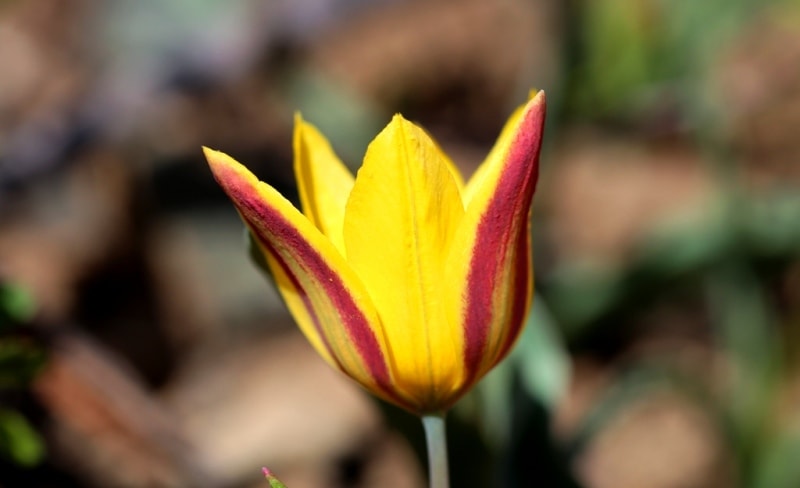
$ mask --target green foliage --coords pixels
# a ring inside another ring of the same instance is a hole
[[[556,270],[550,277],[543,295],[549,304],[557,322],[563,326],[570,337],[575,338],[618,311],[637,306],[679,283],[686,285],[726,262],[744,260],[753,265],[777,259],[787,259],[800,254],[800,220],[794,216],[800,215],[800,198],[792,195],[776,195],[737,203],[736,218],[732,218],[722,207],[712,208],[706,213],[687,221],[669,223],[656,229],[623,266],[617,268],[588,264],[571,266]]]
[[[573,26],[575,39],[574,66],[568,99],[573,113],[579,117],[625,120],[638,119],[642,112],[664,109],[663,103],[676,104],[684,116],[697,117],[710,107],[703,106],[708,100],[703,91],[713,65],[712,61],[726,41],[757,11],[776,4],[778,0],[759,1],[755,0],[609,0],[580,2],[579,14]]]
[[[33,317],[35,309],[32,299],[23,289],[6,284],[0,284],[0,394],[21,390],[27,387],[45,363],[45,351],[24,331],[24,324]],[[22,414],[7,406],[0,410],[0,456],[23,467],[32,467],[43,459],[45,452],[44,443],[36,431]]]
[[[23,289],[2,283],[0,287],[0,389],[21,388],[29,383],[44,363],[44,353],[40,346],[24,334],[20,332],[22,324],[27,321],[33,316],[35,308],[31,298]]]
[[[8,285],[0,284],[0,334],[10,329],[20,323],[30,320],[35,312],[35,308],[31,296],[21,288]]]
[[[766,445],[761,454],[760,462],[756,465],[756,469],[750,487],[755,488],[793,488],[797,486],[800,479],[800,465],[797,461],[797,457],[800,452],[800,431],[796,427],[788,431],[779,433]]]
[[[510,359],[518,369],[521,385],[527,393],[538,400],[551,411],[562,398],[568,386],[570,371],[570,359],[559,334],[559,329],[552,316],[546,303],[543,298],[537,296],[525,325],[525,330]]]
[[[676,222],[657,228],[632,257],[617,267],[576,267],[555,272],[541,293],[551,305],[554,320],[564,326],[571,341],[581,342],[593,336],[620,337],[625,323],[650,305],[686,290],[697,291],[711,325],[715,344],[735,372],[735,385],[711,395],[702,380],[684,376],[668,359],[634,363],[594,405],[574,439],[575,453],[634,402],[658,390],[678,391],[705,410],[729,438],[742,486],[762,488],[798,486],[800,474],[794,459],[800,446],[800,436],[795,428],[786,429],[774,416],[775,402],[790,370],[787,359],[786,324],[781,324],[779,308],[768,287],[774,273],[800,257],[800,199],[793,193],[744,198],[731,193],[716,206],[688,221]],[[790,425],[800,422],[800,413],[794,413],[795,423]]]
[[[576,75],[581,81],[575,87],[575,107],[580,113],[601,114],[617,110],[629,110],[636,97],[629,96],[657,80],[658,59],[654,56],[660,42],[658,28],[653,28],[654,22],[650,17],[657,14],[653,3],[625,0],[612,0],[600,2],[584,2],[579,23],[580,62]]]
[[[31,467],[41,462],[45,454],[44,444],[40,436],[22,415],[15,411],[7,409],[0,409],[0,455],[17,464],[24,467]]]

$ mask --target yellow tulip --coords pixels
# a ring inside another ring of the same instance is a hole
[[[532,299],[533,277],[529,228],[530,207],[536,184],[545,113],[545,94],[540,91],[510,117],[490,155],[466,184],[451,161],[422,129],[397,115],[371,143],[355,179],[318,130],[297,116],[294,138],[295,170],[303,212],[233,159],[220,152],[204,148],[212,172],[237,209],[254,238],[294,319],[317,352],[328,362],[383,399],[420,415],[445,412],[510,351],[519,334]]]

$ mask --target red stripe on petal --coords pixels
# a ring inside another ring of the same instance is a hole
[[[324,236],[309,222],[304,234],[303,225],[305,217],[270,187],[259,188],[260,182],[242,166],[226,155],[206,150],[214,177],[233,202],[242,218],[265,249],[273,254],[303,299],[303,303],[315,319],[314,325],[320,332],[324,329],[319,312],[315,307],[314,294],[324,296],[329,303],[319,303],[315,305],[336,310],[336,326],[340,326],[347,341],[353,345],[354,353],[358,355],[369,379],[363,377],[361,372],[349,371],[343,367],[342,371],[357,379],[361,377],[362,384],[380,396],[408,409],[408,403],[402,400],[393,387],[390,373],[378,340],[370,326],[369,319],[358,305],[339,275],[309,239],[324,240]],[[336,350],[331,346],[330,335],[321,332],[320,336],[336,362],[343,366],[343,357],[336,358]],[[308,290],[303,287],[303,276],[310,276],[313,283]],[[330,252],[337,253],[334,247],[330,243]],[[290,216],[300,223],[291,222]]]
[[[530,291],[527,274],[529,268],[528,227],[529,209],[538,179],[539,161],[545,106],[540,102],[527,113],[506,157],[504,171],[499,177],[493,196],[479,222],[467,279],[467,290],[465,318],[465,346],[464,363],[467,373],[467,385],[476,380],[484,371],[483,365],[486,354],[495,354],[486,350],[492,323],[496,313],[494,300],[498,290],[508,289],[514,301],[508,321],[503,326],[510,328],[499,352],[504,355],[513,343],[522,325]],[[504,283],[500,279],[509,272],[514,274],[512,283]],[[494,364],[501,359],[502,355],[497,355]],[[514,253],[512,261],[508,253]]]
[[[332,358],[336,363],[340,370],[344,371],[344,368],[332,349],[329,341],[322,328],[318,316],[315,311],[308,295],[303,289],[297,278],[282,257],[278,254],[273,246],[259,237],[256,237],[261,246],[270,254],[286,277],[290,280],[292,287],[297,290],[303,304],[306,309],[321,340]],[[248,222],[248,226],[252,228],[252,224]]]
[[[333,306],[338,312],[344,331],[364,363],[370,375],[383,394],[396,403],[405,404],[397,395],[393,388],[387,364],[377,339],[361,309],[357,305],[339,276],[304,237],[298,233],[297,229],[276,210],[266,205],[248,190],[238,192],[229,187],[230,194],[244,218],[259,240],[277,259],[299,293],[311,313],[317,328],[328,349],[337,362],[336,351],[332,350],[314,310],[313,303],[289,265],[279,252],[278,247],[284,248],[289,257],[306,273],[314,277],[314,281],[323,288],[323,292],[331,301]]]

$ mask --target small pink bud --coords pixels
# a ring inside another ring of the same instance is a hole
[[[262,467],[262,472],[270,484],[270,488],[287,488],[281,481],[277,479],[271,471],[267,467]]]

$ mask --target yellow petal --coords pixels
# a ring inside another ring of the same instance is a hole
[[[344,236],[348,262],[366,286],[380,314],[390,353],[395,382],[401,390],[424,406],[448,395],[463,373],[460,359],[462,347],[458,325],[447,323],[441,298],[447,285],[442,279],[444,258],[449,241],[463,214],[463,207],[456,183],[439,149],[421,129],[397,115],[370,145],[347,204],[344,225]]]
[[[354,182],[352,174],[336,155],[325,137],[312,125],[306,123],[298,113],[295,117],[294,142],[294,166],[300,198],[304,214],[323,234],[329,238],[340,252],[344,255],[344,247],[342,234],[345,206]]]
[[[425,132],[425,133],[436,148],[437,151],[445,165],[450,172],[459,191],[459,195],[463,193],[465,186],[463,176],[457,166],[448,155],[444,152],[439,144],[424,128],[417,126],[417,128]]]

